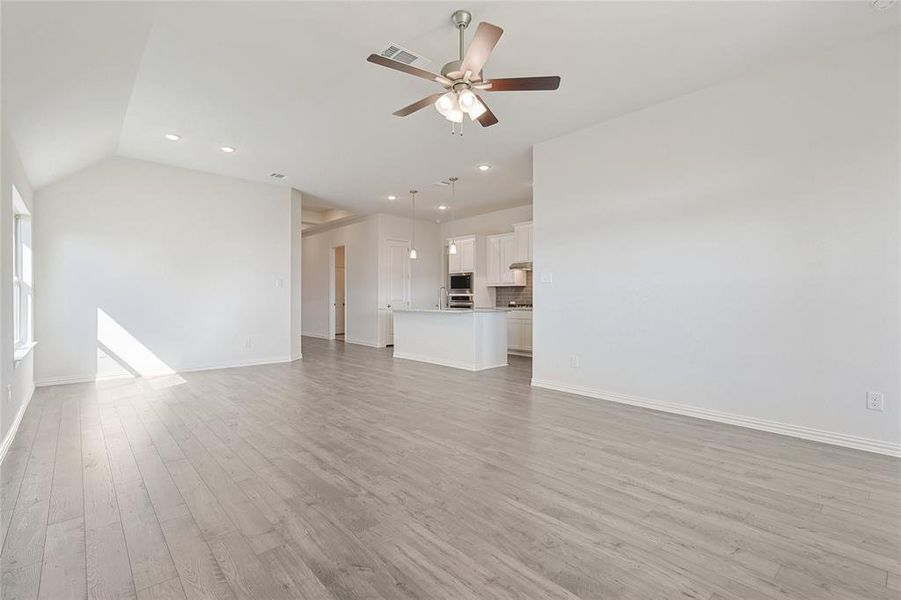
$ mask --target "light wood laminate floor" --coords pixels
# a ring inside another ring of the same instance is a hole
[[[390,358],[390,351],[305,338],[302,362],[196,373],[160,380],[121,380],[38,389],[2,467],[2,598],[65,598],[426,599],[768,599],[791,598],[872,600],[901,598],[901,462],[895,459],[529,387],[529,359],[512,358],[510,367],[476,374]]]

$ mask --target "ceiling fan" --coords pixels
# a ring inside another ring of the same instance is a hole
[[[454,124],[462,124],[465,114],[484,127],[495,125],[498,121],[478,91],[490,92],[556,90],[560,84],[560,76],[550,76],[484,79],[483,68],[503,32],[501,28],[486,22],[480,23],[468,48],[464,54],[464,31],[473,19],[469,11],[459,10],[453,13],[452,20],[459,33],[459,59],[443,65],[440,75],[373,53],[367,58],[369,62],[436,82],[443,86],[444,91],[433,94],[394,112],[394,116],[405,117],[433,103],[439,113]]]

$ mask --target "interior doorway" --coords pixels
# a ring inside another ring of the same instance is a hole
[[[330,337],[338,341],[345,341],[346,333],[346,258],[345,245],[332,247],[333,252],[331,258],[331,284]]]

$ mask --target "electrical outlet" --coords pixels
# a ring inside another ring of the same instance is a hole
[[[884,394],[881,392],[870,391],[872,392],[867,392],[867,409],[871,410],[880,411],[884,411]]]
[[[571,358],[571,367],[574,369],[578,369],[580,366],[580,357],[577,355],[572,355]]]
[[[245,342],[244,345],[244,349],[247,350],[251,350],[253,346],[253,339],[252,337],[248,337]]]

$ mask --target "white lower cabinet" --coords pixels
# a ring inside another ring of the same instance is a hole
[[[532,351],[532,311],[512,311],[507,313],[508,351],[516,352],[529,353]]]

